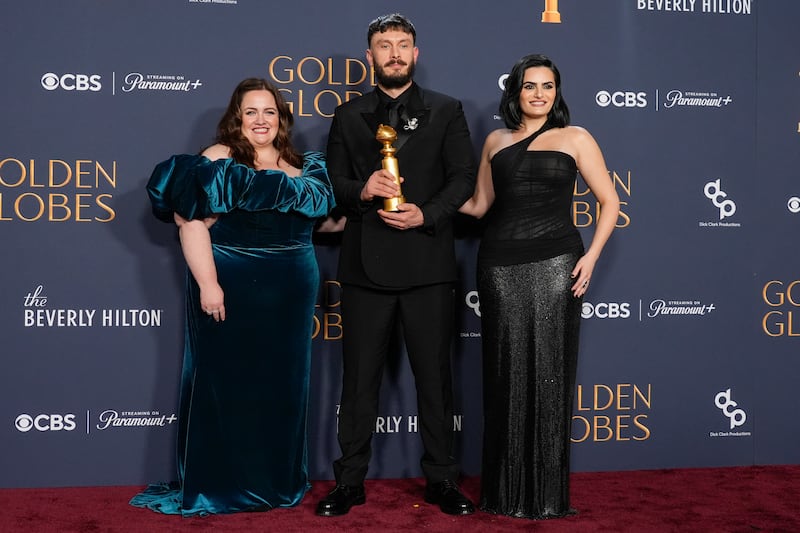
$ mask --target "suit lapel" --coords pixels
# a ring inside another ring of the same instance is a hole
[[[423,130],[427,125],[430,113],[430,109],[424,102],[422,90],[415,82],[410,89],[409,98],[402,113],[397,130],[397,140],[392,144],[398,152],[402,147],[414,134]],[[366,125],[373,134],[373,140],[383,114],[379,108],[380,100],[376,92],[373,91],[364,96],[370,96],[369,100],[365,100],[361,113],[362,118]],[[380,153],[380,144],[375,140],[373,150],[369,153],[375,156],[369,156],[369,161],[374,162],[375,168],[379,168],[382,157]]]
[[[371,92],[364,96],[369,97],[361,108],[362,109],[361,114],[363,120],[371,131],[376,132],[378,127],[381,116],[378,109],[380,101],[375,91]]]
[[[408,101],[400,118],[400,123],[397,130],[398,138],[394,145],[399,151],[412,135],[424,129],[428,122],[428,118],[430,114],[430,109],[426,107],[422,97],[422,92],[418,85],[414,83],[411,89]]]
[[[372,134],[371,139],[364,138],[364,149],[361,156],[367,163],[367,167],[374,170],[381,167],[381,160],[383,156],[380,154],[381,144],[375,138],[382,114],[378,108],[380,100],[375,90],[364,95],[363,105],[360,112],[362,120],[368,129]],[[370,174],[368,172],[363,179],[366,180]]]

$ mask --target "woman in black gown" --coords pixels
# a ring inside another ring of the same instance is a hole
[[[167,514],[198,515],[269,509],[297,505],[308,489],[306,427],[313,317],[320,276],[311,237],[316,222],[333,208],[334,202],[324,160],[318,152],[296,153],[288,137],[293,118],[282,96],[265,80],[251,78],[239,83],[217,128],[217,143],[198,155],[176,155],[156,167],[147,188],[156,217],[178,225],[182,249],[188,266],[184,360],[182,372],[177,457],[179,479],[175,483],[152,485],[131,500],[131,504]]]
[[[617,221],[620,203],[597,143],[585,129],[569,125],[569,112],[561,93],[560,75],[554,64],[542,55],[527,55],[516,63],[507,79],[499,110],[507,128],[489,133],[482,151],[475,194],[459,211],[478,217],[489,214],[479,250],[477,275],[482,319],[484,427],[480,508],[487,512],[534,519],[560,517],[571,513],[569,498],[569,458],[572,405],[576,375],[581,305],[598,258]],[[578,171],[602,207],[590,247],[585,252],[582,240],[572,221],[572,195]]]

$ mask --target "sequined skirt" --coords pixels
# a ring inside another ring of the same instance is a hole
[[[573,283],[570,274],[580,254],[570,253],[546,260],[515,265],[478,268],[478,284],[482,321],[484,428],[480,508],[486,512],[535,519],[552,518],[574,513],[569,507],[570,439],[572,407],[576,375],[581,308],[582,300],[573,296],[570,290]]]

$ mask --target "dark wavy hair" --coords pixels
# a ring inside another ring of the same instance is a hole
[[[411,35],[413,43],[416,44],[416,31],[412,22],[404,16],[398,13],[383,15],[369,23],[367,35],[367,43],[369,48],[371,43],[371,39],[374,34],[378,32],[382,33],[388,30],[399,30]]]
[[[242,134],[241,103],[246,92],[257,90],[267,90],[274,96],[279,116],[279,129],[273,143],[279,154],[279,158],[298,168],[302,167],[302,156],[296,151],[291,142],[290,134],[294,119],[289,107],[279,91],[265,79],[255,78],[247,78],[239,83],[232,94],[227,108],[217,126],[216,142],[229,147],[233,159],[237,162],[255,168],[256,158],[256,152],[254,147]]]
[[[526,69],[533,67],[547,67],[553,72],[556,86],[556,95],[552,108],[548,114],[546,125],[553,127],[566,127],[570,122],[570,117],[568,107],[562,95],[560,73],[554,63],[544,55],[532,54],[523,57],[516,62],[506,80],[505,87],[499,106],[499,113],[508,129],[516,129],[521,125],[522,117],[519,101]]]

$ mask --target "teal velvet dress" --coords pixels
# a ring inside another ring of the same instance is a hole
[[[319,273],[311,238],[316,219],[325,216],[335,204],[324,161],[320,153],[307,152],[300,177],[290,177],[278,170],[257,171],[228,159],[213,161],[197,155],[177,155],[156,166],[147,187],[155,216],[172,224],[174,211],[189,220],[219,214],[210,232],[219,283],[224,291],[226,320],[218,323],[201,310],[198,285],[187,270],[185,344],[180,390],[180,408],[177,435],[177,482],[152,485],[132,499],[130,504],[159,512],[186,516],[272,509],[297,505],[310,487],[307,472],[307,410],[314,309],[319,285]]]

